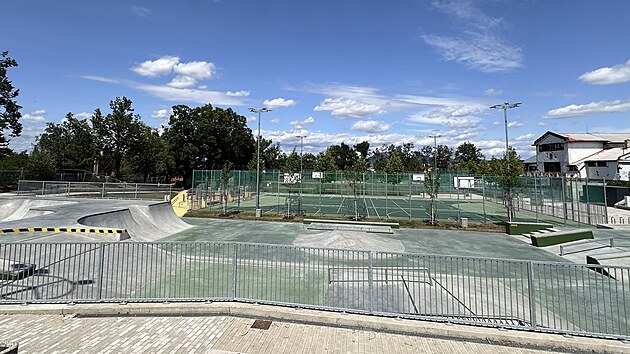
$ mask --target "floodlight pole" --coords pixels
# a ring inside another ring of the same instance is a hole
[[[503,104],[499,104],[488,107],[494,109],[502,109],[504,113],[505,140],[505,158],[506,166],[509,173],[509,150],[508,133],[507,110],[510,109],[519,107],[523,102],[518,102],[514,103],[504,102]],[[512,221],[511,198],[511,191],[508,191],[508,221],[510,222]]]
[[[249,108],[250,112],[254,113],[258,113],[258,125],[257,148],[257,160],[256,183],[256,217],[261,217],[260,204],[259,205],[260,198],[260,151],[261,129],[261,112],[268,112],[272,110],[266,107],[255,109],[257,108]]]
[[[505,138],[505,153],[506,159],[509,154],[508,130],[507,114],[507,110],[510,109],[519,107],[522,103],[523,102],[518,102],[514,103],[504,102],[506,103],[494,105],[488,108],[495,109],[502,109],[504,112],[504,116]]]

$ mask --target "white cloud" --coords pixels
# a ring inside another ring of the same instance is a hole
[[[511,121],[507,123],[508,128],[515,127],[519,127],[524,126],[524,123],[519,121]]]
[[[81,113],[76,113],[75,112],[74,117],[80,120],[87,120],[91,118],[92,116],[92,114],[87,112],[79,112]]]
[[[173,70],[174,66],[179,63],[179,57],[171,56],[165,56],[153,61],[145,61],[140,64],[136,66],[131,68],[131,70],[142,76],[153,77],[157,77],[170,74]]]
[[[41,109],[33,111],[29,115],[29,113],[22,115],[22,120],[27,122],[38,123],[45,123],[46,121],[45,117],[43,116],[46,114],[46,110]]]
[[[120,84],[122,82],[119,80],[99,76],[85,75],[86,76],[81,76],[81,78],[90,80],[108,83]]]
[[[264,100],[263,105],[268,108],[273,109],[280,107],[286,107],[295,105],[296,103],[294,100],[290,99],[278,98],[277,98],[270,100],[268,99]]]
[[[192,102],[202,104],[206,104],[210,102],[214,105],[238,106],[246,104],[238,97],[229,97],[223,92],[207,90],[191,89],[182,89],[173,87],[156,85],[151,85],[132,83],[132,87],[168,101],[179,101]]]
[[[513,140],[519,141],[522,141],[533,142],[534,138],[535,138],[534,134],[530,133],[527,134],[519,136]]]
[[[435,109],[431,111],[423,113],[413,114],[408,119],[413,122],[448,126],[452,128],[463,128],[467,127],[472,128],[479,126],[481,121],[479,118],[472,116],[472,115],[480,113],[480,110],[475,107],[457,105],[455,106],[451,106]]]
[[[162,120],[170,117],[171,112],[168,111],[170,110],[164,109],[159,109],[161,110],[156,110],[152,112],[151,117],[155,119],[159,119]]]
[[[179,75],[174,78],[166,85],[177,88],[191,88],[195,86],[197,82],[193,77]]]
[[[182,63],[178,63],[173,67],[173,71],[177,74],[188,77],[201,80],[204,79],[211,79],[215,71],[215,64],[210,62],[202,61],[192,61],[194,62]]]
[[[134,14],[140,17],[147,17],[151,14],[151,10],[147,8],[139,6],[132,6],[131,8]]]
[[[603,67],[590,72],[587,72],[581,75],[578,79],[586,83],[597,85],[606,85],[630,82],[630,59],[627,62],[610,67]]]
[[[542,122],[539,122],[538,121],[537,126],[548,126],[549,124],[548,122],[544,122],[540,121]]]
[[[484,90],[483,94],[487,96],[495,96],[501,94],[503,91],[499,89],[487,88],[489,89]]]
[[[272,124],[278,124],[280,123],[280,119],[278,118],[272,118],[274,119],[270,119],[269,122]]]
[[[602,101],[579,105],[573,104],[552,110],[543,115],[544,118],[568,118],[600,113],[609,113],[630,111],[630,99],[624,100]]]
[[[353,124],[351,128],[352,130],[370,133],[376,133],[383,132],[389,130],[391,126],[387,123],[382,121],[370,120],[364,121],[358,121]]]
[[[247,97],[250,95],[250,91],[242,90],[234,92],[230,91],[226,91],[226,95],[232,97]]]
[[[367,115],[376,114],[381,114],[386,112],[381,105],[360,102],[352,99],[338,98],[327,98],[313,109],[316,111],[331,111],[331,115],[338,118],[359,118]]]
[[[472,1],[462,1],[458,2],[446,1],[434,1],[433,5],[436,9],[445,13],[453,18],[463,29],[456,36],[447,36],[435,34],[424,34],[420,37],[428,44],[436,48],[447,61],[453,61],[464,64],[474,69],[484,72],[499,72],[508,71],[522,67],[522,52],[520,48],[510,43],[502,36],[500,31],[504,24],[504,19],[490,17],[474,6]]]
[[[314,123],[315,121],[315,119],[311,116],[301,121],[295,120],[290,122],[289,124],[293,126],[297,129],[301,129],[306,125],[310,125]]]

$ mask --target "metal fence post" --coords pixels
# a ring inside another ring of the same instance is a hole
[[[42,190],[41,195],[44,195],[45,193],[45,181],[42,181]]]
[[[564,223],[565,227],[567,223],[567,213],[566,194],[566,177],[564,176],[562,176],[561,184],[562,194],[563,214]]]
[[[103,183],[102,186],[101,194],[101,198],[104,198],[105,194],[105,183]]]
[[[233,300],[236,300],[237,296],[237,265],[238,249],[238,245],[234,243],[234,249],[232,263],[232,296]]]
[[[102,299],[103,282],[104,274],[104,265],[105,247],[104,243],[100,243],[99,248],[99,254],[98,273],[98,277],[99,281],[98,282],[99,286],[97,295],[97,299],[100,300]]]
[[[373,297],[374,299],[373,292],[373,251],[369,251],[368,254],[368,288],[369,292],[368,297],[368,308],[370,313],[374,312],[373,311]]]
[[[586,220],[587,220],[589,225],[592,225],[591,220],[591,200],[589,199],[588,190],[588,176],[586,176],[586,196],[585,194],[586,202]]]
[[[482,175],[482,205],[483,211],[484,223],[487,223],[487,218],[485,202],[485,176]]]
[[[604,202],[604,211],[605,223],[608,223],[607,199],[606,185],[606,181],[607,180],[603,179],[603,188]]]
[[[535,295],[534,286],[534,277],[533,262],[528,262],[527,265],[528,287],[529,302],[530,312],[530,320],[532,329],[536,329],[537,325],[536,324]]]

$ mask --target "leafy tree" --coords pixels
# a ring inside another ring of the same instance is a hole
[[[355,150],[348,145],[342,142],[341,144],[328,147],[327,152],[331,155],[334,160],[335,164],[339,169],[344,171],[353,167],[357,159],[357,154]]]
[[[56,163],[53,156],[46,152],[40,152],[36,147],[28,160],[27,164],[25,168],[25,179],[45,181],[50,180],[55,180],[57,176],[56,173]]]
[[[317,158],[314,154],[310,153],[305,153],[302,155],[303,165],[303,169],[306,170],[314,170],[316,164]]]
[[[227,162],[231,162],[235,165],[243,166],[248,164],[256,154],[256,143],[251,131],[247,126],[246,117],[237,114],[230,109],[213,108],[210,104],[204,106],[193,108],[183,105],[174,106],[172,115],[169,120],[169,124],[164,135],[169,144],[178,170],[183,173],[186,185],[191,185],[192,169],[202,169],[212,165],[221,165]]]
[[[39,136],[37,146],[40,151],[49,153],[53,157],[57,164],[58,169],[73,169],[92,170],[94,159],[98,156],[99,148],[95,140],[95,135],[93,130],[85,120],[80,120],[74,117],[73,113],[68,113],[63,122],[59,124],[49,123],[43,134]]]
[[[11,151],[8,146],[10,140],[6,138],[5,134],[10,131],[9,136],[16,137],[20,135],[23,127],[19,121],[21,117],[20,109],[22,108],[16,101],[20,91],[13,86],[7,75],[7,69],[18,66],[17,62],[8,56],[8,51],[4,51],[0,53],[0,159],[8,155]]]
[[[524,168],[519,156],[514,148],[510,147],[507,155],[500,159],[493,158],[490,163],[491,172],[497,177],[497,183],[504,193],[504,204],[506,208],[509,222],[515,217],[515,209],[513,203],[513,190],[521,186],[521,181],[519,177],[522,175]]]
[[[15,153],[13,152],[4,158],[0,160],[0,170],[19,170],[24,169],[28,162],[29,157],[26,151],[19,153]]]
[[[363,186],[363,181],[364,175],[367,170],[367,164],[365,160],[360,158],[354,162],[352,166],[344,171],[344,176],[349,183],[352,190],[354,198],[353,203],[354,216],[353,216],[355,220],[359,220],[359,201],[358,201],[361,190]]]
[[[387,164],[389,157],[388,148],[385,144],[383,146],[375,149],[370,159],[372,165],[375,171],[384,171]]]
[[[366,160],[368,157],[370,145],[368,141],[364,141],[360,143],[359,143],[354,146],[354,149],[359,155],[362,159]]]
[[[464,142],[457,147],[455,151],[455,160],[457,163],[468,162],[480,162],[483,158],[483,154],[481,153],[481,149],[476,147],[474,143],[468,142]]]
[[[146,182],[151,175],[158,176],[163,176],[167,175],[174,165],[174,161],[169,151],[168,144],[158,131],[149,127],[142,123],[134,125],[129,144],[129,148],[127,160],[130,166],[132,173],[142,176],[143,182]]]
[[[286,159],[284,165],[281,172],[288,173],[292,175],[293,175],[300,172],[300,157],[298,153],[294,150],[289,155]]]
[[[399,174],[404,171],[404,168],[401,156],[403,153],[399,151],[395,151],[391,153],[387,163],[385,167],[385,171],[388,175],[388,182],[395,185],[400,183],[402,176]]]
[[[319,153],[315,165],[315,170],[319,171],[324,173],[324,178],[319,181],[322,183],[327,183],[334,182],[335,178],[334,174],[326,172],[333,172],[338,170],[333,157],[327,149],[326,151]]]
[[[103,117],[99,109],[96,110],[92,118],[92,125],[97,137],[103,156],[113,164],[109,168],[114,171],[116,178],[121,178],[121,168],[123,160],[127,156],[134,134],[137,134],[139,121],[139,116],[133,114],[132,101],[125,97],[117,98],[111,101],[109,105],[112,112]]]
[[[451,165],[453,158],[453,149],[445,145],[438,145],[437,148],[437,164],[438,168],[442,169],[446,169],[447,168]]]
[[[490,174],[490,164],[488,160],[481,160],[477,162],[473,161],[464,161],[459,163],[459,167],[467,172],[471,175],[476,176],[482,176]]]

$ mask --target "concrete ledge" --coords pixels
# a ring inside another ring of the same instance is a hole
[[[554,225],[546,223],[522,222],[513,221],[506,223],[506,233],[510,235],[520,235],[537,231],[544,229],[552,228]]]
[[[531,235],[531,241],[533,246],[539,247],[543,247],[565,243],[574,241],[592,239],[594,238],[592,230],[586,229],[575,229],[577,230],[572,230],[542,234],[535,235]]]
[[[63,304],[49,304],[21,306],[17,305],[0,306],[0,315],[52,315],[98,317],[135,316],[230,316],[261,319],[317,325],[395,333],[406,335],[443,338],[453,340],[490,343],[500,345],[582,352],[629,353],[630,344],[615,340],[581,337],[567,337],[557,334],[543,333],[519,330],[500,330],[496,328],[449,324],[417,320],[389,318],[365,315],[347,314],[285,307],[232,302],[194,303],[178,303],[165,304],[159,303],[131,303],[124,305],[108,303],[80,304],[71,306]]]
[[[126,229],[101,228],[82,228],[60,227],[29,227],[27,228],[10,228],[0,229],[0,234],[15,233],[51,232],[74,233],[81,233],[98,234],[98,236],[108,241],[120,241],[130,238]]]
[[[306,219],[307,218],[303,219],[303,224],[318,223],[341,224],[352,225],[380,226],[386,226],[397,229],[400,228],[399,223],[377,222],[370,222],[341,220],[337,220],[315,219]]]

